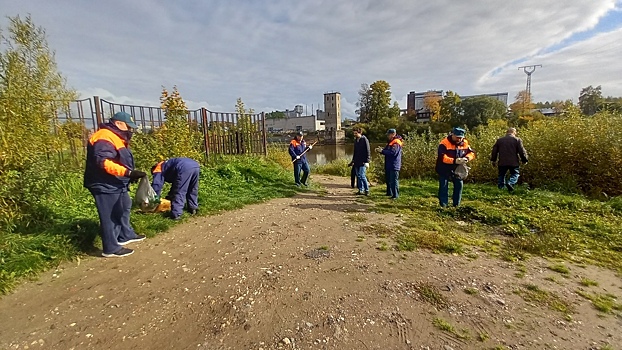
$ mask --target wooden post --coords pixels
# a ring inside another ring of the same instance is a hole
[[[97,125],[95,125],[95,128],[96,132],[99,128],[99,125],[103,124],[103,118],[101,106],[101,102],[99,96],[94,96],[95,111],[96,115]]]
[[[267,143],[267,139],[265,123],[265,113],[263,112],[261,113],[262,123],[262,136],[263,150],[264,156],[267,156],[268,154]]]
[[[204,146],[205,150],[205,156],[206,162],[209,161],[209,136],[208,129],[209,125],[207,117],[207,110],[203,107],[202,106],[201,111],[201,112],[203,128]]]

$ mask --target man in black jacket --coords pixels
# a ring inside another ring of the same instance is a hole
[[[369,166],[371,156],[369,140],[362,134],[362,129],[359,127],[354,127],[353,132],[355,137],[354,152],[352,162],[350,163],[355,171],[357,179],[358,190],[357,195],[369,195],[369,183],[366,177],[366,171]]]
[[[507,186],[509,193],[513,191],[519,177],[519,159],[523,164],[527,164],[528,160],[528,156],[521,139],[516,136],[516,128],[509,128],[505,136],[498,139],[492,149],[491,160],[493,166],[498,166],[498,186],[500,190]],[[509,170],[510,176],[506,183],[506,174]]]

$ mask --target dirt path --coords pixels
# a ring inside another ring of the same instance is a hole
[[[345,178],[313,176],[327,188],[327,194],[307,193],[209,217],[195,219],[156,238],[135,244],[136,254],[122,259],[91,258],[45,274],[37,282],[27,283],[0,300],[0,349],[380,349],[489,349],[502,344],[508,349],[599,349],[605,344],[622,344],[621,320],[612,315],[599,316],[588,301],[574,293],[582,276],[600,283],[592,290],[620,294],[620,280],[610,271],[589,267],[577,270],[582,273],[565,278],[546,269],[551,263],[537,259],[528,261],[526,277],[518,278],[516,266],[479,253],[479,258],[435,254],[424,250],[408,253],[378,250],[375,236],[362,240],[361,228],[375,222],[398,226],[401,220],[397,215],[377,214],[368,206],[358,203]],[[537,298],[529,302],[515,292],[527,282],[557,295],[574,309],[571,317],[547,307]],[[321,247],[309,257],[304,254]]]

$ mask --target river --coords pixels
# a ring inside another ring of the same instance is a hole
[[[345,145],[320,145],[314,146],[312,150],[307,153],[307,157],[309,164],[314,165],[323,165],[332,161],[340,158],[344,158],[351,159],[353,154],[353,144],[347,144]],[[371,144],[372,158],[376,157],[378,154],[373,151],[375,147],[380,146],[384,146],[384,144]]]

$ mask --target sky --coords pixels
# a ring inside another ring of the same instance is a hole
[[[324,92],[339,91],[342,95],[342,115],[354,119],[360,84],[383,80],[390,82],[393,99],[406,109],[406,96],[410,91],[451,90],[461,95],[508,92],[511,103],[519,90],[525,89],[526,75],[518,66],[541,64],[532,75],[532,93],[535,101],[570,99],[576,102],[582,87],[601,85],[604,96],[622,96],[620,58],[622,54],[622,0],[516,0],[512,1],[478,0],[461,1],[449,0],[424,1],[420,0],[192,0],[176,1],[142,0],[73,1],[67,0],[0,0],[0,7],[4,16],[31,15],[35,23],[45,29],[50,47],[55,50],[58,68],[71,86],[84,97],[97,96],[119,103],[157,106],[162,86],[170,88],[175,84],[190,108],[205,107],[212,111],[233,112],[238,96],[249,107],[259,111],[286,110],[300,103],[310,112],[322,102]],[[1,17],[0,28],[6,28],[9,19]]]

